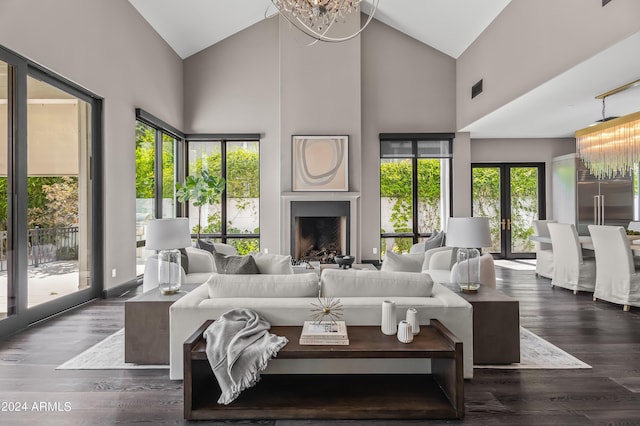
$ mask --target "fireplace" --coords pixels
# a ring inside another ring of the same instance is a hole
[[[350,203],[346,201],[292,201],[291,206],[291,255],[295,260],[318,261],[322,263],[333,263],[334,255],[345,254],[350,254]]]

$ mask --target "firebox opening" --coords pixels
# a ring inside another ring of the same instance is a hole
[[[338,201],[292,201],[291,206],[291,255],[295,260],[316,261],[323,263],[334,263],[335,255],[350,255],[350,202]]]
[[[346,254],[346,216],[338,217],[295,217],[295,259],[311,261],[318,261],[322,263],[333,263],[335,255]]]

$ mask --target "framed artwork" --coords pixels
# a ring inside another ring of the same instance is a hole
[[[348,191],[348,135],[335,136],[299,135],[292,135],[292,191]]]

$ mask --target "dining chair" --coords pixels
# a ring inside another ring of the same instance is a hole
[[[586,291],[593,292],[595,287],[596,264],[594,259],[583,258],[581,246],[578,237],[575,225],[571,224],[557,223],[549,223],[547,224],[553,247],[553,256],[554,266],[552,279],[551,283],[553,287],[557,286],[573,290],[575,295],[579,291]]]
[[[553,278],[553,256],[552,245],[553,244],[535,241],[536,265],[536,275],[551,279]],[[556,220],[533,220],[534,235],[544,237],[550,237],[548,227],[548,223],[556,223]]]
[[[594,301],[601,299],[613,303],[623,305],[623,311],[629,311],[631,305],[640,307],[640,273],[635,272],[633,257],[625,230],[622,226],[609,226],[589,225],[588,228],[591,235],[595,253],[597,271],[595,288],[593,296]]]

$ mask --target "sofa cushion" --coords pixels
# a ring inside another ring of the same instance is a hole
[[[303,274],[289,274],[283,275],[279,274],[235,275],[213,274],[206,282],[210,298],[230,298],[237,297],[241,298],[245,297],[252,298],[277,298],[318,297],[318,275],[314,272]]]
[[[344,270],[324,269],[321,275],[321,293],[323,297],[431,297],[433,282],[429,274],[423,273],[352,270]]]
[[[217,252],[213,253],[216,266],[216,271],[220,274],[259,274],[258,268],[254,259],[251,255],[243,256],[226,256],[220,253]]]
[[[424,253],[406,254],[397,254],[387,250],[381,267],[381,271],[390,272],[421,272],[425,258]]]
[[[260,274],[293,274],[294,272],[291,262],[291,255],[267,254],[258,251],[257,253],[252,254]]]

